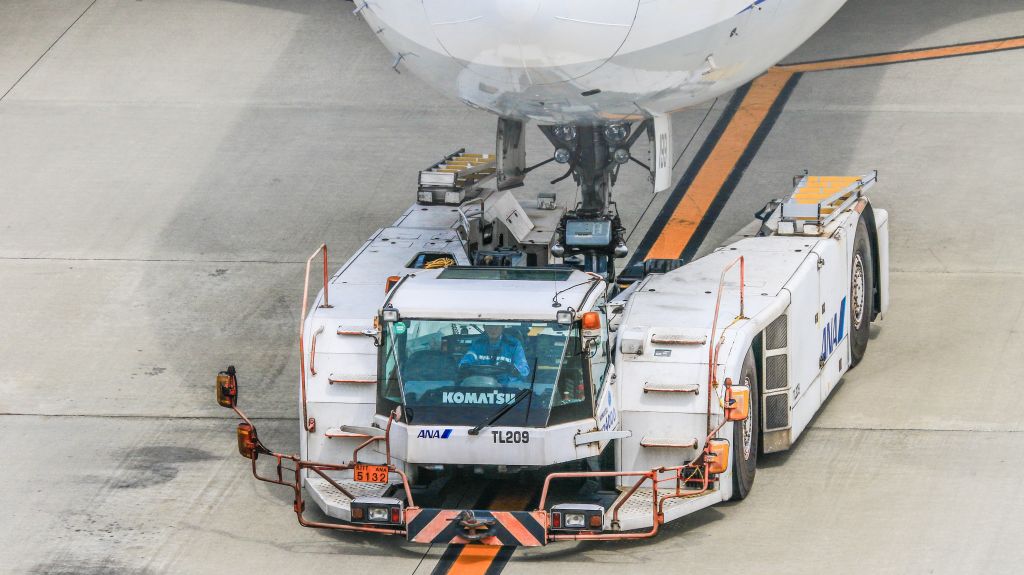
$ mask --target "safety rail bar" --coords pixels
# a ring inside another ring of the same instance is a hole
[[[647,471],[599,472],[559,472],[549,474],[545,479],[538,505],[538,511],[545,511],[548,493],[551,482],[555,479],[576,478],[621,477],[638,477],[637,481],[615,502],[610,510],[612,517],[611,524],[616,527],[619,523],[618,516],[622,506],[647,480],[651,481],[652,489],[652,527],[648,531],[632,533],[598,533],[548,534],[548,539],[552,541],[563,540],[602,540],[625,539],[639,539],[653,537],[657,534],[664,519],[658,508],[658,474],[663,470],[659,469],[654,469]]]
[[[405,528],[386,528],[348,524],[330,523],[306,520],[304,516],[305,503],[302,494],[302,470],[310,469],[351,500],[356,498],[335,480],[328,476],[325,471],[345,471],[353,469],[359,464],[354,452],[353,460],[347,463],[335,464],[304,460],[298,455],[279,453],[271,450],[265,446],[254,431],[254,439],[256,450],[251,460],[251,472],[257,480],[292,488],[295,496],[293,507],[299,524],[306,527],[332,529],[346,531],[406,535]],[[392,466],[390,458],[390,448],[387,452],[387,465],[389,473],[396,473],[401,478],[407,504],[406,509],[416,509],[408,477],[402,470]],[[257,465],[257,453],[267,454],[276,460],[276,477],[260,474]],[[389,444],[389,435],[392,422],[397,414],[392,411],[387,427],[385,436],[372,438],[359,446],[356,451],[367,445],[373,440],[384,440]],[[236,406],[231,406],[236,415],[255,430],[255,426],[249,417]],[[293,471],[295,476],[294,481],[285,480],[284,471]],[[284,467],[285,460],[294,464],[294,468]]]
[[[304,327],[308,306],[309,274],[313,260],[322,252],[323,256],[323,304],[318,307],[330,308],[329,302],[328,279],[328,252],[326,243],[323,243],[307,260],[305,269],[303,294],[299,326],[299,347],[301,395],[303,426],[307,432],[313,432],[315,428],[315,419],[308,417],[305,364],[304,339]],[[313,356],[311,351],[310,365],[311,371],[316,374],[313,364]],[[315,339],[312,346],[315,353]]]
[[[717,294],[708,352],[707,432],[710,438],[711,434],[712,401],[713,389],[717,382],[717,359],[721,344],[716,345],[715,338],[718,322],[722,297],[724,291],[726,274],[739,263],[740,285],[739,295],[740,309],[739,314],[730,325],[741,319],[745,318],[744,314],[745,271],[745,258],[741,255],[724,267],[721,273]],[[725,331],[723,328],[723,341]]]
[[[400,416],[398,410],[390,413],[384,436],[370,436],[352,433],[352,437],[359,436],[368,438],[355,449],[351,462],[336,464],[305,460],[298,455],[279,453],[267,448],[259,438],[252,420],[236,406],[231,407],[237,416],[251,427],[255,450],[251,462],[251,473],[258,480],[291,488],[294,493],[293,508],[299,524],[305,527],[399,535],[408,535],[406,526],[389,528],[343,523],[331,523],[307,520],[304,515],[303,482],[302,472],[307,469],[321,477],[350,500],[355,499],[354,495],[326,472],[353,470],[359,463],[358,452],[375,441],[384,441],[386,446],[386,466],[389,473],[396,473],[401,479],[407,510],[417,510],[407,474],[392,464],[390,453],[390,433],[393,421]],[[651,487],[651,501],[652,525],[649,530],[637,532],[609,532],[553,533],[549,531],[546,536],[548,541],[573,540],[625,540],[649,538],[657,535],[664,520],[664,508],[666,501],[677,498],[698,496],[708,491],[718,479],[709,473],[709,464],[706,459],[698,464],[708,449],[708,441],[705,441],[705,450],[686,465],[656,468],[645,471],[552,472],[545,479],[537,510],[546,513],[546,505],[552,481],[565,478],[636,477],[637,481],[619,497],[609,510],[613,529],[619,527],[619,513],[623,505],[649,480]],[[270,455],[275,461],[276,475],[262,475],[257,466],[258,454]],[[660,484],[675,481],[675,488],[659,496]],[[693,483],[698,472],[700,484],[698,489],[683,489],[684,484]],[[724,419],[707,437],[712,438],[725,424]],[[285,478],[285,470],[294,473],[294,480]],[[286,467],[284,462],[290,462],[295,467]],[[658,477],[665,473],[672,473],[667,477]]]

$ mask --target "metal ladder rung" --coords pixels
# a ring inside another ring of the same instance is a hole
[[[683,440],[672,438],[661,438],[643,437],[640,443],[641,446],[647,448],[663,448],[686,449],[696,449],[699,444],[698,439],[694,438],[687,440]]]
[[[673,393],[692,393],[699,396],[700,386],[699,384],[683,384],[679,385],[667,384],[660,384],[648,382],[644,382],[643,387],[644,393],[652,392]]]

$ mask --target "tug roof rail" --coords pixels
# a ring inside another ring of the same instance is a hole
[[[841,213],[859,199],[877,180],[877,170],[860,177],[813,176],[805,175],[796,177],[795,190],[790,198],[780,206],[780,234],[818,234]]]

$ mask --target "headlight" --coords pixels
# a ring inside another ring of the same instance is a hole
[[[576,504],[566,503],[552,506],[549,521],[549,529],[553,531],[584,531],[599,532],[603,530],[604,522],[604,507],[594,504]]]
[[[575,126],[571,124],[557,125],[552,131],[556,138],[568,143],[574,141],[577,135],[577,131]]]
[[[381,312],[381,321],[385,323],[393,323],[399,321],[400,315],[397,309],[392,308],[388,307],[389,308],[384,308]]]
[[[608,124],[604,129],[604,135],[606,140],[610,143],[615,144],[624,141],[629,134],[630,130],[628,125],[615,123],[617,124]]]
[[[585,524],[585,514],[581,513],[566,513],[564,516],[564,526],[567,528],[582,528]]]
[[[400,500],[392,498],[366,497],[359,497],[351,501],[350,508],[350,514],[352,523],[373,524],[398,525],[402,524],[402,511],[403,505]]]

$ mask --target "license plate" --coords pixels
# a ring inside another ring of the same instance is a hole
[[[389,475],[389,470],[387,465],[377,465],[357,464],[354,468],[353,480],[357,482],[372,483],[387,483]]]

